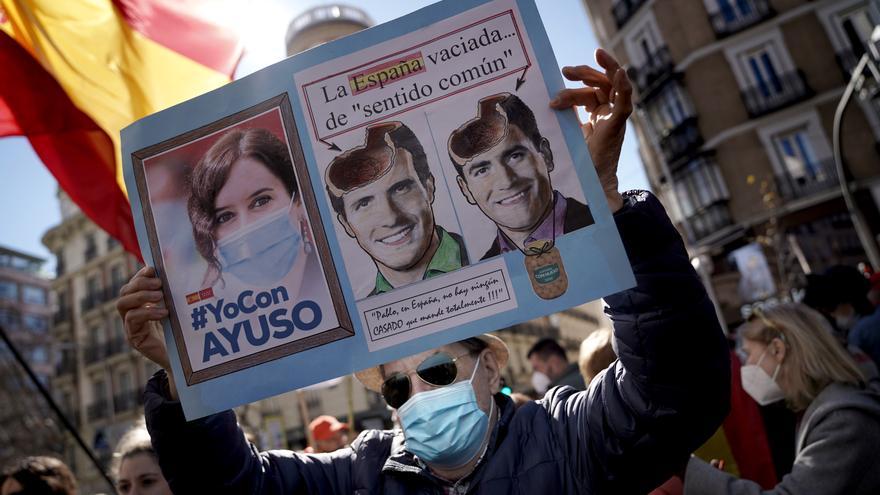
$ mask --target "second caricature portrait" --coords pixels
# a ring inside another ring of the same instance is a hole
[[[438,183],[430,169],[424,147],[410,128],[400,121],[390,121],[366,127],[363,145],[348,150],[336,157],[325,170],[325,182],[333,209],[343,229],[375,263],[376,270],[374,286],[367,296],[381,294],[417,281],[451,272],[469,264],[469,258],[460,235],[446,228],[436,221],[434,206]]]

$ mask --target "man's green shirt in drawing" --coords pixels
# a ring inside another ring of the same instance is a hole
[[[437,230],[440,239],[440,243],[437,249],[426,268],[423,280],[438,276],[458,269],[469,264],[468,256],[463,241],[460,235],[448,232],[438,225]],[[371,296],[388,292],[395,288],[385,279],[381,272],[377,272],[375,286],[373,290],[369,295]]]

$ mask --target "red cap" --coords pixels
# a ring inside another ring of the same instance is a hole
[[[327,415],[323,415],[316,418],[310,422],[309,427],[313,437],[317,441],[330,439],[329,438],[334,434],[339,431],[348,429],[347,424],[339,422],[335,417]]]

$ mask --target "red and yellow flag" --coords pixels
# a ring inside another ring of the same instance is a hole
[[[236,34],[205,19],[215,0],[0,0],[0,136],[21,135],[28,137],[36,153],[83,212],[133,253],[139,253],[120,165],[120,130],[135,120],[229,82],[243,50]]]

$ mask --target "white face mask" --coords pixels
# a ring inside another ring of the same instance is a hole
[[[537,393],[542,394],[546,393],[549,387],[551,380],[547,375],[539,371],[534,371],[531,378],[531,382],[533,387]]]
[[[784,393],[775,380],[779,372],[781,364],[777,364],[772,376],[759,366],[763,359],[767,353],[766,349],[759,359],[757,364],[741,366],[741,380],[743,388],[747,394],[751,396],[759,405],[764,406],[784,399]]]

